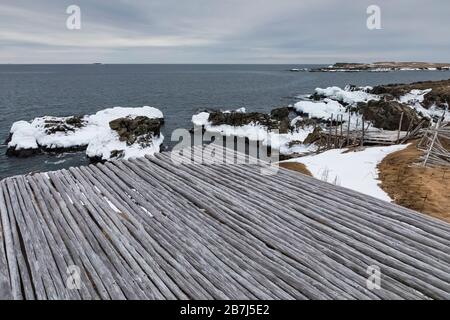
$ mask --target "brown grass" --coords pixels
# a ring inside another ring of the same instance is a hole
[[[417,164],[421,155],[421,151],[417,149],[415,144],[411,144],[410,146],[403,150],[390,154],[380,163],[378,167],[380,171],[379,177],[382,182],[381,187],[397,204],[411,209],[416,210],[440,219],[450,222],[450,168],[441,167],[425,168]]]
[[[279,166],[284,168],[302,173],[309,176],[312,176],[311,172],[310,172],[304,164],[295,162],[281,162],[280,161]]]

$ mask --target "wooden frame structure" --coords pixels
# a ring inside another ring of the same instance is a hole
[[[263,175],[259,165],[184,164],[179,166],[172,162],[170,152],[151,157],[127,161],[116,161],[52,172],[6,178],[0,184],[0,298],[27,299],[450,299],[450,225],[425,215],[368,196],[281,168],[274,175]],[[378,266],[381,273],[380,288],[371,290],[367,285],[370,266]],[[78,267],[80,280],[76,290],[68,285],[70,265]],[[185,159],[202,159],[198,152],[184,154]]]

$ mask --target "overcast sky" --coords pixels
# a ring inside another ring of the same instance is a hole
[[[388,60],[450,62],[450,43],[448,35],[450,30],[450,1],[445,0],[219,0],[29,0],[0,0],[0,63],[223,63],[332,63],[338,61],[353,61],[364,62]],[[369,30],[366,26],[367,15],[366,10],[371,3],[381,7],[381,30]],[[70,30],[66,29],[67,7],[74,4],[81,8],[81,30]]]

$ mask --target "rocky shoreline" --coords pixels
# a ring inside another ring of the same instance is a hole
[[[420,82],[408,84],[390,84],[373,87],[358,87],[350,85],[342,89],[338,87],[318,88],[310,95],[304,96],[297,102],[288,106],[273,108],[270,113],[248,112],[243,108],[236,110],[207,110],[191,116],[194,126],[202,128],[203,132],[215,133],[225,136],[235,136],[258,141],[271,148],[279,150],[282,159],[301,156],[315,152],[321,147],[319,140],[331,127],[348,127],[348,130],[358,130],[358,123],[366,122],[368,132],[397,131],[401,122],[400,131],[408,131],[419,126],[426,127],[443,117],[444,121],[450,121],[448,110],[448,102],[450,98],[450,80]],[[19,121],[13,124],[10,134],[6,142],[8,147],[6,152],[7,156],[26,157],[41,153],[56,153],[85,150],[88,157],[93,161],[102,161],[110,159],[125,159],[159,152],[164,138],[161,133],[161,127],[164,123],[164,117],[159,110],[151,107],[135,108],[123,108],[117,107],[100,111],[95,116],[43,117],[29,121]]]
[[[349,130],[357,130],[364,120],[368,126],[365,130],[369,132],[400,131],[408,132],[417,127],[425,128],[443,116],[445,121],[450,121],[449,114],[445,111],[448,107],[447,103],[450,92],[450,80],[413,83],[406,85],[401,84],[372,87],[358,87],[350,85],[343,89],[337,87],[317,88],[314,93],[303,97],[301,101],[287,107],[273,109],[270,113],[246,113],[241,110],[233,111],[212,111],[198,113],[192,117],[192,121],[195,126],[201,126],[205,132],[218,133],[224,136],[237,136],[260,141],[279,150],[282,159],[301,156],[316,151],[320,146],[318,142],[322,134],[328,131],[330,126],[335,127],[341,125],[346,128],[348,122]],[[270,137],[276,137],[279,142],[275,145],[271,144]]]
[[[309,70],[312,72],[360,72],[364,71],[369,72],[379,72],[402,71],[450,71],[450,64],[446,63],[437,63],[415,62],[375,62],[373,63],[336,63],[327,67],[321,68],[316,68]]]

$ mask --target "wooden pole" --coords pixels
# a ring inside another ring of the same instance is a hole
[[[436,140],[437,139],[439,130],[438,129],[440,125],[441,121],[441,119],[438,119],[440,120],[436,123],[435,130],[433,137],[431,141],[426,155],[424,161],[423,166],[425,167],[427,163],[431,153]]]
[[[335,148],[337,147],[338,143],[338,122],[340,118],[339,115],[337,115],[336,120],[335,133],[335,137],[334,142]]]
[[[362,120],[362,131],[361,146],[365,145],[364,144],[365,132],[365,120],[363,115]]]
[[[329,139],[327,141],[327,149],[330,149],[331,145],[332,133],[332,124],[334,115],[332,113],[331,115],[329,127]]]
[[[350,128],[351,116],[351,112],[349,111],[348,119],[347,132],[347,145],[349,145]]]
[[[400,138],[400,136],[402,125],[404,115],[404,111],[403,113],[402,111],[399,124],[398,134],[397,137],[397,142],[396,142],[398,145]]]

